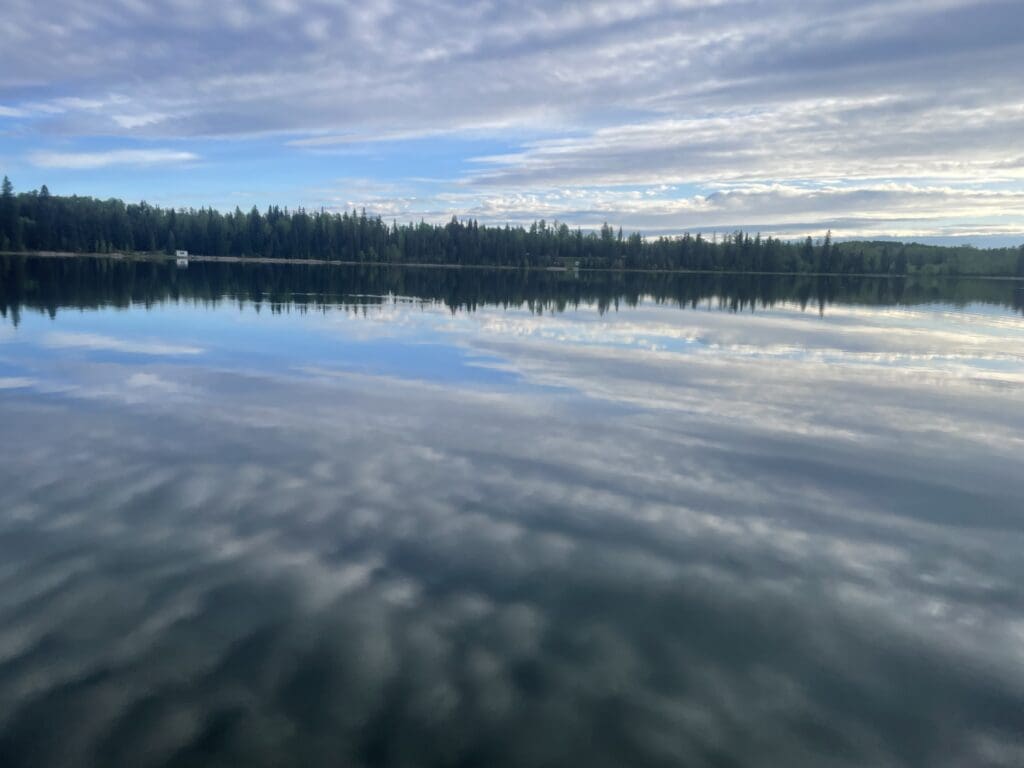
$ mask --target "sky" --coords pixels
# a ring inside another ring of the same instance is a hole
[[[377,0],[371,3],[316,0],[103,0],[5,0],[0,17],[0,167],[20,191],[46,184],[53,194],[84,194],[181,207],[248,208],[272,204],[341,210],[355,207],[402,221],[473,217],[487,223],[528,223],[541,217],[591,229],[605,222],[651,235],[742,230],[782,236],[884,237],[993,245],[1024,243],[1024,3],[956,0],[656,0],[569,2],[473,0]]]

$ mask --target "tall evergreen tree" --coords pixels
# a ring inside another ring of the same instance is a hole
[[[807,235],[800,254],[804,269],[815,269],[815,251],[812,237]]]
[[[12,183],[5,174],[0,189],[0,250],[20,250],[22,246],[17,202],[14,196]]]
[[[829,273],[833,271],[832,256],[832,235],[831,230],[828,230],[822,245],[821,252],[820,267],[819,272]]]

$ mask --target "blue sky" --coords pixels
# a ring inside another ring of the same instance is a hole
[[[202,3],[197,0],[107,0],[103,3],[6,1],[0,26],[0,168],[21,190],[47,184],[53,192],[143,199],[163,205],[362,207],[392,219],[441,221],[455,214],[497,223],[555,219],[588,228],[606,221],[652,234],[746,229],[790,237],[832,229],[838,237],[891,237],[998,244],[1024,241],[1024,3],[1014,2],[781,0],[539,2],[381,0],[372,4],[307,0]]]

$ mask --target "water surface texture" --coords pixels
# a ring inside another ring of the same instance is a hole
[[[404,270],[193,263],[187,268],[99,259],[0,259],[0,722],[0,766],[25,766],[1021,766],[1024,762],[1024,295],[1017,283]]]

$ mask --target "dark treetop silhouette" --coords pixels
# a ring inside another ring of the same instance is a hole
[[[51,195],[45,185],[40,190],[15,195],[10,181],[5,176],[0,201],[0,251],[127,252],[172,252],[179,248],[201,255],[403,263],[532,267],[568,266],[572,267],[719,271],[877,274],[1024,275],[1024,247],[984,250],[969,247],[945,247],[877,241],[833,243],[830,234],[816,243],[809,237],[799,244],[738,231],[710,241],[701,235],[647,239],[637,232],[627,236],[605,223],[596,233],[540,220],[529,227],[480,225],[476,220],[452,220],[446,225],[389,223],[363,212],[291,211],[276,206],[224,214],[211,208],[179,210],[88,197]]]

